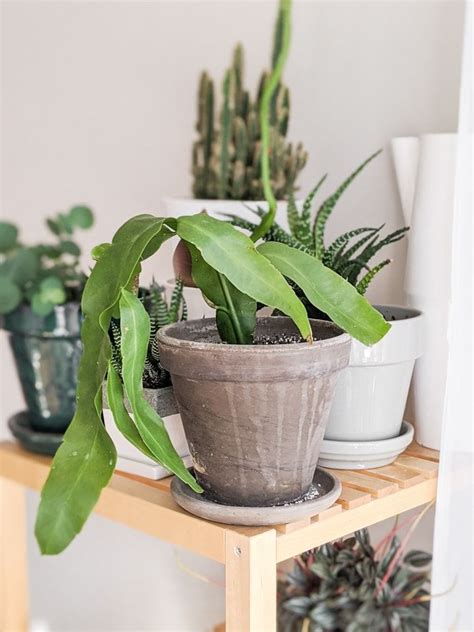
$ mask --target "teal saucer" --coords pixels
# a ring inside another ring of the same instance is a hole
[[[9,428],[13,435],[18,441],[22,447],[29,451],[40,454],[53,456],[63,441],[63,434],[59,433],[39,431],[32,428],[27,411],[23,411],[11,417],[8,421]]]

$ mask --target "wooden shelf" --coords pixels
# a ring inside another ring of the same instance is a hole
[[[276,564],[307,550],[433,500],[436,496],[438,452],[412,444],[393,464],[372,470],[346,471],[332,471],[342,482],[343,492],[335,505],[317,516],[297,522],[270,527],[235,527],[207,521],[191,515],[176,505],[169,491],[170,478],[157,481],[117,472],[99,499],[95,512],[112,520],[225,564],[226,568],[226,631],[233,632],[274,630],[276,625],[275,612]],[[0,515],[8,517],[8,525],[0,533],[7,534],[0,541],[0,557],[4,565],[15,565],[17,569],[3,568],[0,577],[10,577],[9,587],[0,584],[0,600],[10,593],[12,572],[18,576],[18,586],[24,588],[25,579],[16,562],[22,556],[7,554],[14,544],[22,549],[25,545],[20,524],[16,535],[15,520],[23,522],[24,518],[19,496],[25,488],[40,490],[47,476],[51,459],[26,452],[12,442],[2,442],[0,448]],[[20,613],[14,626],[0,619],[0,630],[23,629],[24,613]]]

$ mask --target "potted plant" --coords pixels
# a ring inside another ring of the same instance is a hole
[[[41,497],[35,531],[42,553],[53,554],[62,551],[81,529],[113,472],[117,452],[102,423],[102,383],[107,375],[107,396],[117,427],[136,447],[176,474],[198,494],[204,492],[221,503],[229,498],[244,505],[259,503],[268,506],[300,498],[311,486],[321,441],[338,373],[347,365],[351,339],[342,329],[367,344],[377,343],[391,327],[350,284],[310,255],[281,243],[257,243],[273,223],[277,207],[269,175],[269,114],[271,99],[279,80],[289,47],[290,1],[281,0],[282,47],[261,99],[262,143],[262,177],[269,210],[250,238],[226,222],[203,214],[168,219],[143,214],[131,219],[117,231],[109,247],[104,247],[84,289],[82,338],[84,349],[79,370],[76,414],[57,453]],[[154,254],[173,235],[184,241],[191,252],[193,280],[216,309],[216,321],[203,320],[169,325],[158,332],[161,363],[170,373],[193,460],[195,477],[188,471],[171,443],[159,413],[144,399],[142,379],[150,334],[149,316],[136,295],[141,262]],[[120,317],[121,337],[122,381],[112,365],[109,329],[111,318]],[[307,298],[330,316],[333,322],[309,321],[305,308],[285,278],[301,286]],[[280,319],[257,319],[257,304],[269,305],[286,315]],[[213,446],[212,454],[202,442],[195,446],[192,440],[206,431]],[[125,395],[133,412],[133,420],[126,410]],[[225,473],[225,481],[219,481],[217,473]],[[209,419],[219,419],[219,424],[209,424]],[[246,394],[250,388],[253,402]]]
[[[282,632],[384,632],[395,630],[411,632],[428,630],[430,594],[427,589],[429,585],[431,554],[413,549],[404,555],[404,545],[392,530],[375,549],[371,544],[369,532],[365,529],[355,533],[353,537],[327,544],[296,557],[293,569],[279,581],[278,630]]]
[[[222,85],[222,92],[219,106],[213,79],[204,71],[200,76],[197,98],[196,139],[192,147],[192,198],[166,198],[163,203],[166,216],[174,217],[205,211],[214,216],[223,210],[248,219],[252,218],[251,210],[258,207],[268,210],[260,170],[262,146],[261,123],[259,119],[260,105],[268,72],[263,72],[254,99],[244,85],[244,51],[240,44],[234,48],[231,66],[226,70]],[[301,143],[294,144],[286,140],[290,115],[290,91],[280,80],[272,97],[270,108],[269,146],[270,150],[270,179],[277,202],[277,218],[285,224],[286,218],[286,200],[290,191],[297,191],[297,179],[307,160],[307,153]],[[211,315],[198,290],[185,284],[185,296],[189,306],[191,319]],[[273,41],[272,68],[275,64],[282,44],[282,23],[277,20]],[[165,284],[168,293],[172,292],[172,280]],[[301,209],[302,200],[298,200],[294,203]]]
[[[377,344],[370,347],[356,340],[353,341],[349,365],[338,382],[327,428],[322,453],[322,464],[332,467],[363,468],[383,465],[392,461],[410,442],[413,436],[413,428],[408,424],[401,426],[415,361],[423,353],[423,316],[418,310],[390,305],[378,305],[374,307],[392,324],[389,334]],[[374,277],[392,261],[386,258],[372,266],[373,258],[387,246],[403,238],[410,228],[404,226],[385,236],[380,235],[384,226],[355,228],[344,233],[328,244],[325,239],[326,224],[340,197],[353,181],[371,161],[379,155],[378,151],[365,160],[335,191],[318,206],[313,218],[312,208],[314,199],[326,177],[325,175],[305,199],[301,213],[296,209],[291,197],[287,208],[289,232],[276,223],[270,227],[263,239],[287,244],[311,255],[348,281],[364,296]],[[229,218],[234,225],[250,231],[255,230],[256,224],[231,214]],[[315,308],[303,297],[309,316],[326,319],[328,315]],[[255,211],[257,219],[265,214],[262,208]]]
[[[63,433],[74,415],[77,370],[81,353],[80,330],[81,318],[80,301],[86,278],[80,266],[80,248],[73,239],[76,229],[89,229],[93,223],[93,215],[90,209],[84,206],[74,206],[67,212],[46,220],[47,225],[56,240],[52,243],[25,246],[19,239],[19,232],[16,226],[7,222],[0,223],[0,315],[2,328],[7,331],[28,411],[21,419],[35,431]]]

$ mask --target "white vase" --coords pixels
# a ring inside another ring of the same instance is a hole
[[[418,310],[395,306],[375,306],[391,324],[391,329],[381,341],[372,346],[366,346],[356,340],[352,341],[349,365],[339,376],[324,439],[335,441],[355,442],[378,441],[397,437],[400,432],[409,388],[415,362],[422,355],[424,343],[423,337],[424,317]]]
[[[415,138],[394,138],[391,144],[397,180],[405,221],[412,226],[408,236],[408,252],[404,288],[408,305],[418,307],[425,315],[425,354],[417,363],[413,377],[410,401],[415,423],[417,441],[427,447],[439,450],[446,378],[447,354],[447,329],[450,292],[452,216],[454,204],[454,184],[457,134],[429,134]]]

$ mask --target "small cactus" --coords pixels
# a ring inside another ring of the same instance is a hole
[[[193,145],[192,156],[193,194],[195,198],[214,199],[264,200],[260,171],[261,149],[259,117],[260,100],[268,73],[262,73],[255,101],[250,98],[249,92],[243,88],[244,53],[240,44],[235,48],[231,67],[226,71],[223,83],[222,104],[219,117],[215,116],[214,82],[205,71],[201,75],[198,92],[198,117],[196,127],[198,138]],[[270,160],[272,187],[277,199],[285,199],[291,190],[295,190],[297,177],[307,162],[307,154],[301,143],[294,145],[286,141],[290,110],[290,97],[288,88],[280,83],[272,100],[270,116],[271,125]],[[273,64],[280,44],[279,26],[277,22],[274,41]]]

